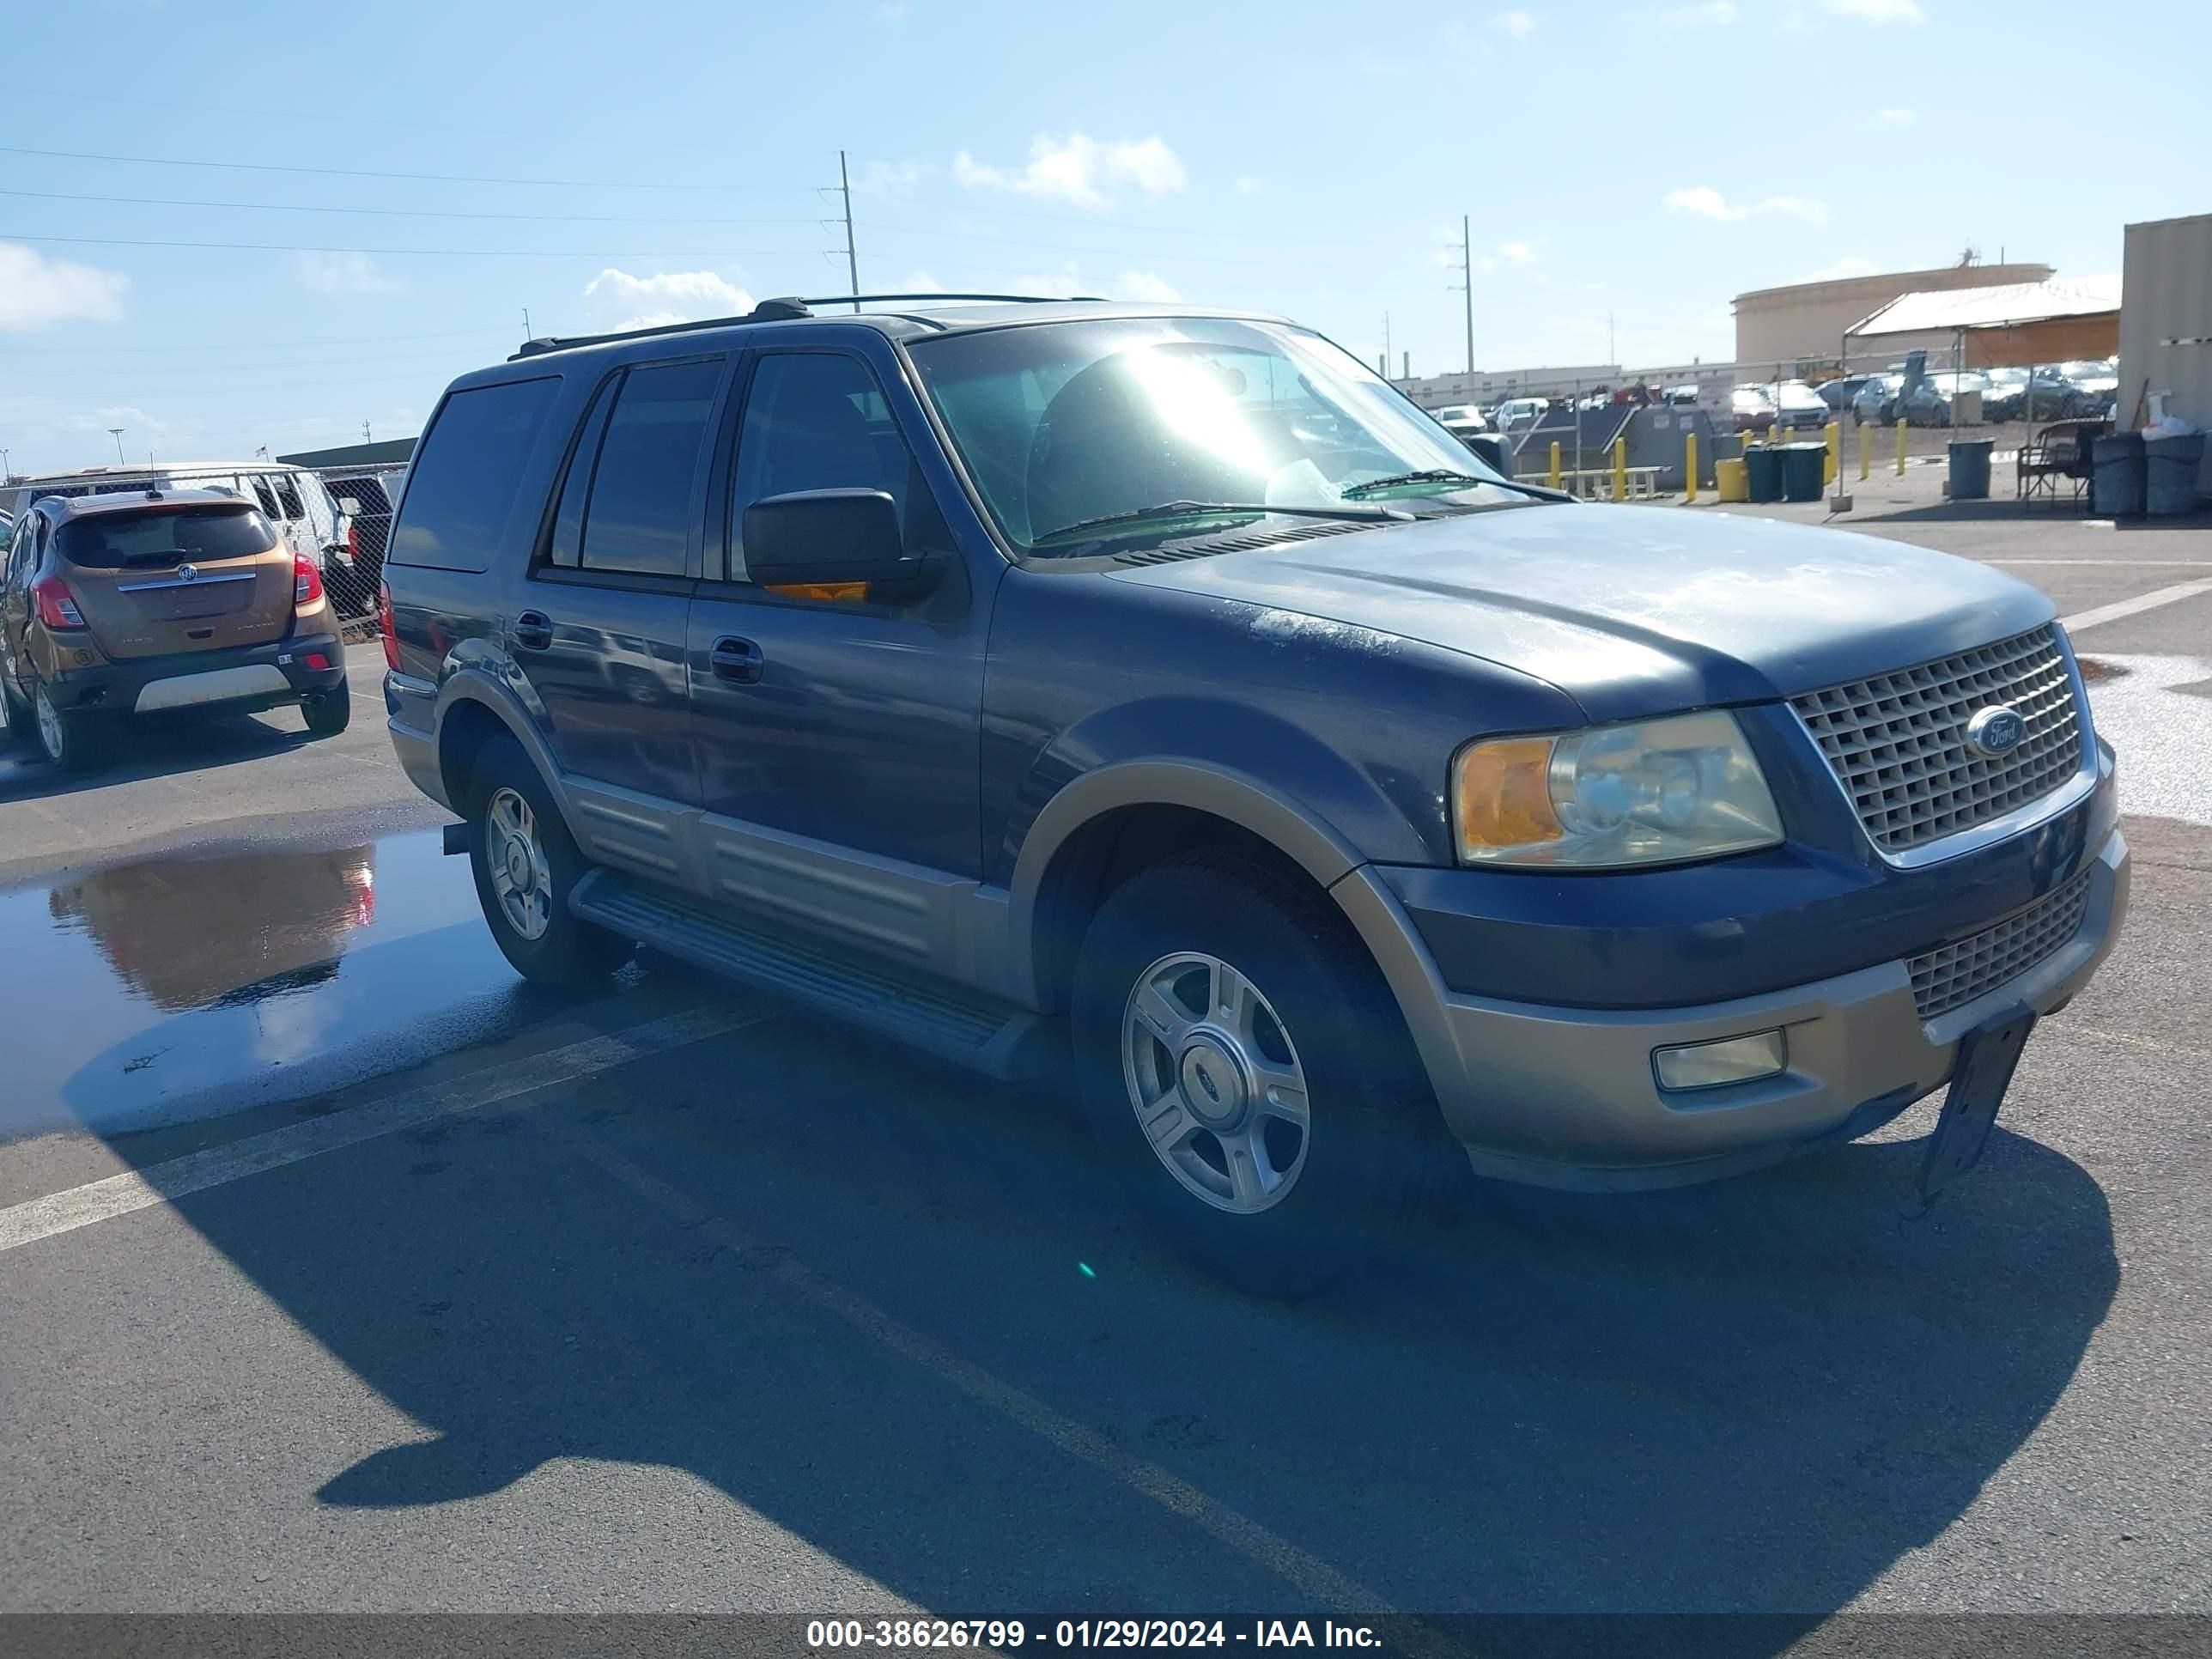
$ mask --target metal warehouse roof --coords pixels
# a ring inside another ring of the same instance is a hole
[[[2118,312],[2121,302],[2121,278],[2114,275],[1946,290],[1920,290],[1905,294],[1869,315],[1850,331],[1854,336],[1875,336],[2007,327],[2067,318]]]

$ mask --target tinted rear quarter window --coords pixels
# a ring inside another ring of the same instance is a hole
[[[580,562],[583,568],[682,576],[687,569],[699,458],[725,362],[713,360],[633,368],[623,379],[599,444],[583,520]]]
[[[546,377],[473,388],[452,394],[417,449],[386,561],[478,573],[488,568],[495,554],[520,540],[514,533],[528,466],[560,386],[557,378]]]
[[[268,551],[276,544],[275,532],[263,515],[248,508],[193,509],[142,514],[115,514],[71,521],[60,527],[58,544],[64,558],[84,568],[116,568],[132,564],[163,564],[239,558]]]

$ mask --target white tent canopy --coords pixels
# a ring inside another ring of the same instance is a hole
[[[2121,301],[2121,278],[2113,275],[1945,290],[1921,290],[1905,294],[1869,315],[1850,331],[1852,337],[1871,337],[2007,327],[2119,311]]]

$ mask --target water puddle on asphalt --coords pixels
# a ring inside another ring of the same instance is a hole
[[[52,887],[0,894],[0,1026],[8,1035],[0,1071],[0,1140],[64,1128],[104,1133],[221,1114],[271,1099],[295,1097],[400,1066],[493,1034],[535,1006],[483,927],[466,860],[443,857],[435,830],[328,849],[264,848],[154,859],[66,878]]]

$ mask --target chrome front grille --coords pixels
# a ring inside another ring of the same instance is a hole
[[[1917,1012],[1923,1020],[1934,1018],[2024,973],[2063,945],[2079,931],[2086,910],[2091,872],[2086,871],[2026,909],[1971,937],[1911,957],[1907,961]]]
[[[1898,855],[1974,828],[2058,789],[2081,765],[2081,716],[2067,665],[2052,627],[2047,626],[1942,659],[1796,696],[1790,701],[1846,791],[1869,838],[1885,853]],[[1994,757],[1982,754],[1966,741],[1967,723],[1978,710],[2001,704],[2021,714],[2026,733],[2013,750]]]

